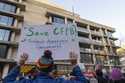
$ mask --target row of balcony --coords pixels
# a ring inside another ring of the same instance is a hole
[[[81,32],[89,34],[90,33],[89,30],[81,27],[78,27],[78,31]],[[91,29],[91,34],[93,35],[100,36],[101,33],[96,31],[92,31]]]
[[[78,31],[81,32],[88,34],[90,33],[89,30],[81,27],[78,27]],[[91,34],[97,36],[101,37],[102,35],[101,36],[102,33],[101,32],[93,31],[91,29]],[[117,38],[115,38],[111,35],[107,35],[109,34],[105,35],[104,36],[104,37],[108,37],[113,40],[117,40]]]
[[[117,46],[116,46],[114,42],[110,42],[111,44],[111,45],[105,42],[104,44],[102,41],[96,40],[92,40],[88,38],[83,37],[79,37],[79,42],[82,43],[91,44],[95,45],[104,46],[105,45],[106,46],[119,47]]]
[[[94,54],[107,55],[105,51],[101,50],[96,50],[92,51],[92,49],[90,49],[80,48],[80,52],[93,54],[94,52]]]
[[[18,47],[18,43],[17,42],[13,42],[9,41],[0,40],[0,45],[7,45],[13,47]]]
[[[1,62],[4,63],[16,63],[16,61],[12,59],[6,59],[0,58],[0,64]]]
[[[102,41],[94,40],[90,40],[89,38],[79,37],[79,42],[81,43],[85,43],[90,44],[103,46],[103,45]]]
[[[78,31],[80,32],[89,34],[89,30],[81,27],[78,27]]]
[[[96,50],[92,51],[92,49],[86,48],[80,48],[80,52],[83,53],[94,54],[105,55],[114,56],[118,55],[114,52],[108,52],[110,51],[107,52],[103,50]]]
[[[0,29],[10,30],[10,31],[18,33],[20,32],[20,29],[16,27],[12,26],[8,26],[6,25],[0,24]]]

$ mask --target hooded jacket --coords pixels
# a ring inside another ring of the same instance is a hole
[[[102,70],[96,70],[96,77],[98,81],[98,83],[108,83],[108,82],[103,76]]]
[[[110,78],[109,76],[110,82],[108,83],[125,83],[125,79],[122,77],[124,75],[120,72],[122,71],[118,68],[113,68],[111,73],[110,74]]]
[[[3,83],[86,83],[86,80],[81,71],[79,66],[77,66],[73,68],[73,72],[72,72],[75,77],[75,79],[69,80],[67,80],[60,78],[55,79],[44,73],[39,73],[36,77],[35,79],[28,79],[24,77],[20,77],[22,78],[20,80],[16,80],[17,77],[20,76],[20,68],[21,67],[17,66],[16,67],[12,69],[8,75],[4,78]]]
[[[110,74],[110,79],[113,80],[121,80],[122,78],[122,74],[120,70],[120,69],[117,68],[113,68],[111,73]]]

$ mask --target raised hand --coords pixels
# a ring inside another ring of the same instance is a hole
[[[19,64],[21,65],[25,64],[25,63],[28,59],[28,54],[27,53],[23,53],[20,57]]]

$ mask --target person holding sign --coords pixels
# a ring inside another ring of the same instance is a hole
[[[18,65],[12,69],[8,75],[4,78],[3,83],[86,83],[86,80],[81,71],[80,67],[76,66],[74,67],[72,72],[74,77],[74,79],[67,80],[60,78],[56,78],[58,79],[53,78],[50,74],[53,70],[54,65],[52,56],[52,52],[49,50],[45,50],[44,53],[44,55],[40,57],[36,63],[35,69],[37,69],[37,71],[35,75],[36,75],[34,79],[22,77],[19,79],[16,78],[19,76],[20,76],[20,67],[25,64],[25,63],[28,59],[28,55],[24,53],[21,57]]]

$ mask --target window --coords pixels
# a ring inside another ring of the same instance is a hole
[[[0,24],[11,26],[13,23],[14,19],[11,17],[4,16],[0,15]]]
[[[85,38],[89,38],[89,34],[81,33],[83,32],[78,32],[78,36],[81,37]]]
[[[101,37],[96,36],[92,35],[92,39],[97,41],[101,41]]]
[[[108,62],[106,56],[104,56],[96,55],[96,63],[99,64],[108,64]]]
[[[53,16],[52,19],[53,24],[54,23],[58,23],[65,24],[65,21],[63,17]]]
[[[94,45],[94,50],[101,51],[105,50],[104,49],[104,47],[100,46]]]
[[[0,40],[3,40],[8,41],[10,36],[10,31],[8,30],[0,29]]]
[[[8,47],[5,45],[0,45],[0,58],[6,58],[6,55]]]
[[[2,78],[3,66],[4,68],[3,64],[0,64],[0,78]]]
[[[87,24],[82,23],[78,22],[76,22],[77,26],[82,28],[87,29]]]
[[[107,49],[108,53],[112,53],[110,47],[107,47]]]
[[[107,35],[110,37],[112,37],[112,32],[108,31],[107,30]]]
[[[92,52],[91,47],[90,45],[86,44],[79,43],[80,49],[81,54],[83,52],[91,53]]]
[[[67,19],[67,24],[69,24],[73,23],[73,20],[71,19]]]
[[[110,61],[109,59],[111,65],[119,65],[120,64],[119,57],[117,56],[111,56],[109,57]]]
[[[85,63],[92,64],[93,62],[92,55],[90,54],[80,54],[81,59],[80,57],[81,61],[80,59],[81,63]]]
[[[92,31],[99,32],[99,28],[94,26],[90,26],[90,30]]]
[[[3,11],[11,12],[15,13],[16,11],[16,6],[4,3],[1,2],[0,5],[0,10]]]

